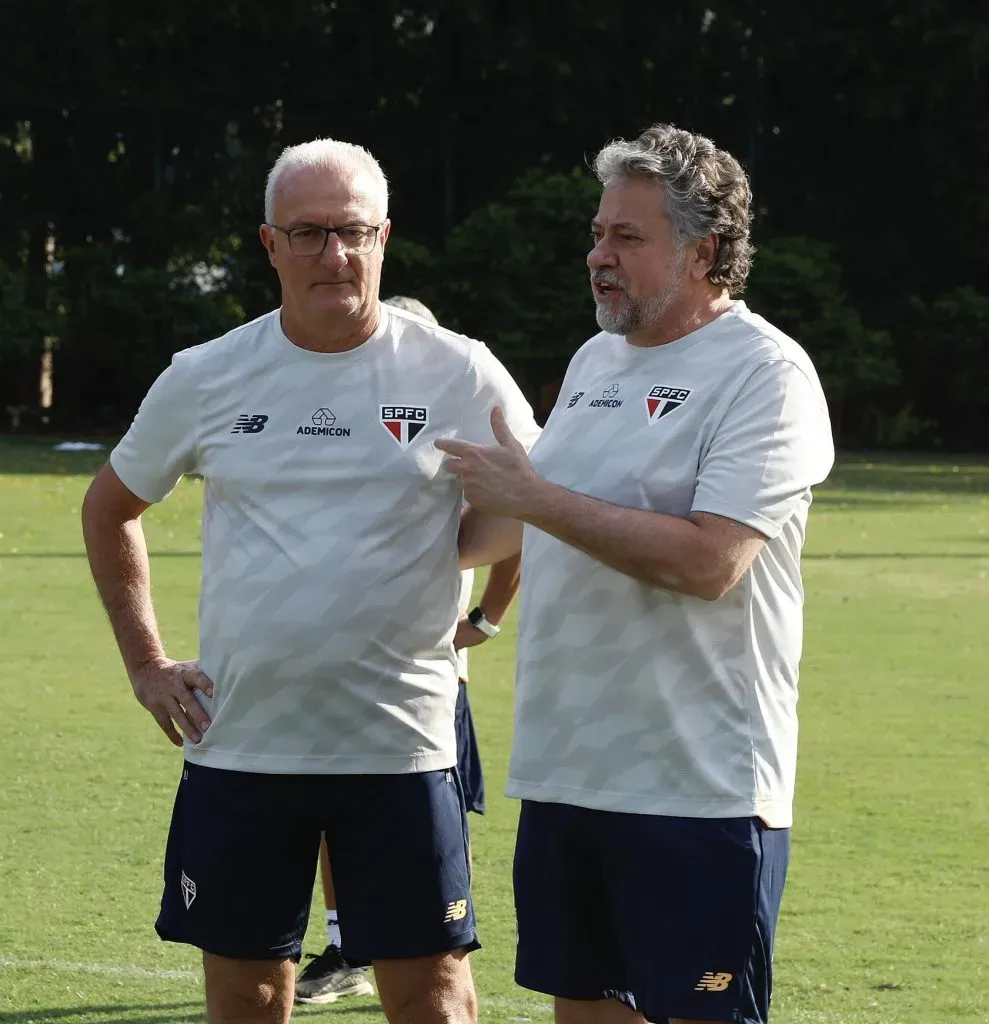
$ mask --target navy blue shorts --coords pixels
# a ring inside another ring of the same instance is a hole
[[[771,993],[773,940],[789,857],[789,829],[770,829],[754,818],[702,819],[605,812],[562,804],[523,801],[513,873],[519,935],[515,979],[523,987],[559,997],[580,1000],[619,998],[658,1024],[670,1018],[734,1021],[738,1024],[765,1024]]]
[[[273,775],[214,769],[186,762],[176,798],[165,856],[164,893],[156,928],[162,939],[192,944],[210,953],[238,959],[299,959],[309,915],[321,832],[325,831],[331,856],[340,923],[347,937],[347,959],[360,966],[376,960],[437,955],[457,948],[478,949],[470,890],[466,813],[456,770],[390,775]]]
[[[455,712],[455,723],[457,747],[457,765],[463,790],[467,810],[480,814],[485,814],[484,779],[472,714],[469,702],[466,684],[461,683],[458,688],[458,693]]]

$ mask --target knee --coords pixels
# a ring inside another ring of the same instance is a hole
[[[440,958],[401,962],[391,961],[379,962],[375,964],[379,995],[388,1024],[477,1024],[477,1001],[467,956],[447,956]]]
[[[208,1024],[288,1024],[291,1017],[294,969],[290,961],[262,962],[231,961],[207,956],[203,958],[206,963],[206,993]]]
[[[477,1024],[477,1001],[474,991],[472,987],[462,991],[430,992],[408,997],[399,1003],[387,1008],[386,1013],[388,1024]]]

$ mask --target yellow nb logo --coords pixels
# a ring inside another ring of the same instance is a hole
[[[467,899],[454,901],[449,903],[444,919],[444,923],[462,920],[467,914]]]
[[[695,991],[719,992],[726,990],[733,977],[731,973],[720,972],[722,973],[705,972],[695,987]]]

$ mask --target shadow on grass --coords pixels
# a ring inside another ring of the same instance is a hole
[[[341,1006],[337,1003],[320,1005],[296,1005],[293,1011],[293,1020],[297,1022],[307,1018],[326,1015],[335,1017],[342,1014],[384,1013],[380,1003]]]
[[[24,1024],[56,1021],[73,1017],[95,1016],[94,1024],[200,1024],[205,1019],[201,1001],[151,1005],[81,1005],[74,1007],[42,1008],[0,1012],[0,1024]]]
[[[99,451],[57,452],[52,449],[61,438],[15,438],[9,436],[0,438],[0,474],[92,476],[106,460],[115,441],[99,440],[106,447]]]
[[[149,1005],[81,1005],[74,1007],[42,1008],[0,1012],[0,1024],[39,1024],[73,1018],[93,1018],[93,1024],[202,1024],[205,1018],[202,1001]],[[333,1015],[383,1013],[380,1003],[369,1003],[362,1000],[360,1004],[341,1007],[337,1005],[295,1007],[294,1020],[323,1018],[324,1014]]]
[[[809,554],[805,552],[801,556],[803,561],[814,560],[818,561],[861,560],[930,560],[953,559],[989,559],[989,552],[845,552],[817,553]]]
[[[850,510],[861,511],[882,510],[900,512],[927,509],[943,504],[949,504],[952,499],[963,497],[976,498],[979,492],[940,492],[920,491],[916,492],[892,491],[884,494],[868,493],[858,494],[845,490],[838,494],[818,491],[814,493],[813,509],[817,510],[838,511]]]
[[[21,559],[67,559],[74,558],[87,559],[86,551],[70,551],[66,552],[48,551],[30,552],[26,551],[6,552],[0,550],[0,559],[12,558]],[[199,558],[202,552],[198,551],[149,551],[149,556],[154,559],[167,558]]]
[[[919,455],[915,456],[866,458],[849,456],[841,457],[823,487],[834,490],[953,494],[989,494],[989,466],[985,458],[940,456],[936,457]]]

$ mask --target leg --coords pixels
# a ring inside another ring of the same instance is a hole
[[[203,959],[206,982],[208,1024],[289,1024],[291,1015],[294,974],[294,967],[290,959],[272,960],[240,960],[204,953]]]
[[[373,963],[382,1004],[389,1021],[475,1022],[476,1006],[467,954],[478,947],[467,862],[466,813],[455,770],[422,773],[349,777],[335,806],[326,808],[325,817],[341,919],[346,923],[346,959],[353,964]]]
[[[613,914],[635,1003],[650,1021],[693,1022],[733,1021],[760,1024],[768,1019],[771,985],[772,942],[785,874],[789,843],[787,830],[769,830],[756,818],[699,819],[608,812],[596,836],[602,855],[612,867],[605,875],[605,894]]]
[[[336,912],[336,900],[328,849],[324,833],[320,842],[319,859],[325,910]]]
[[[591,835],[598,812],[563,804],[527,801],[522,802],[514,865],[514,880],[518,933],[515,979],[520,986],[555,996],[558,1022],[581,1024],[586,1021],[630,1022],[635,1013],[620,1001],[631,1004],[624,963],[605,894],[603,865],[593,849]]]
[[[203,951],[209,1024],[280,1024],[288,1020],[294,971],[291,961],[299,956],[311,900],[320,829],[312,810],[316,798],[310,777],[263,775],[185,764],[176,799],[165,858],[165,886],[156,930],[162,939],[192,944]],[[261,808],[278,808],[281,819],[277,827],[257,810]]]
[[[382,1007],[389,1024],[474,1024],[477,1020],[477,1004],[467,953],[461,949],[438,956],[374,961],[374,967]]]

